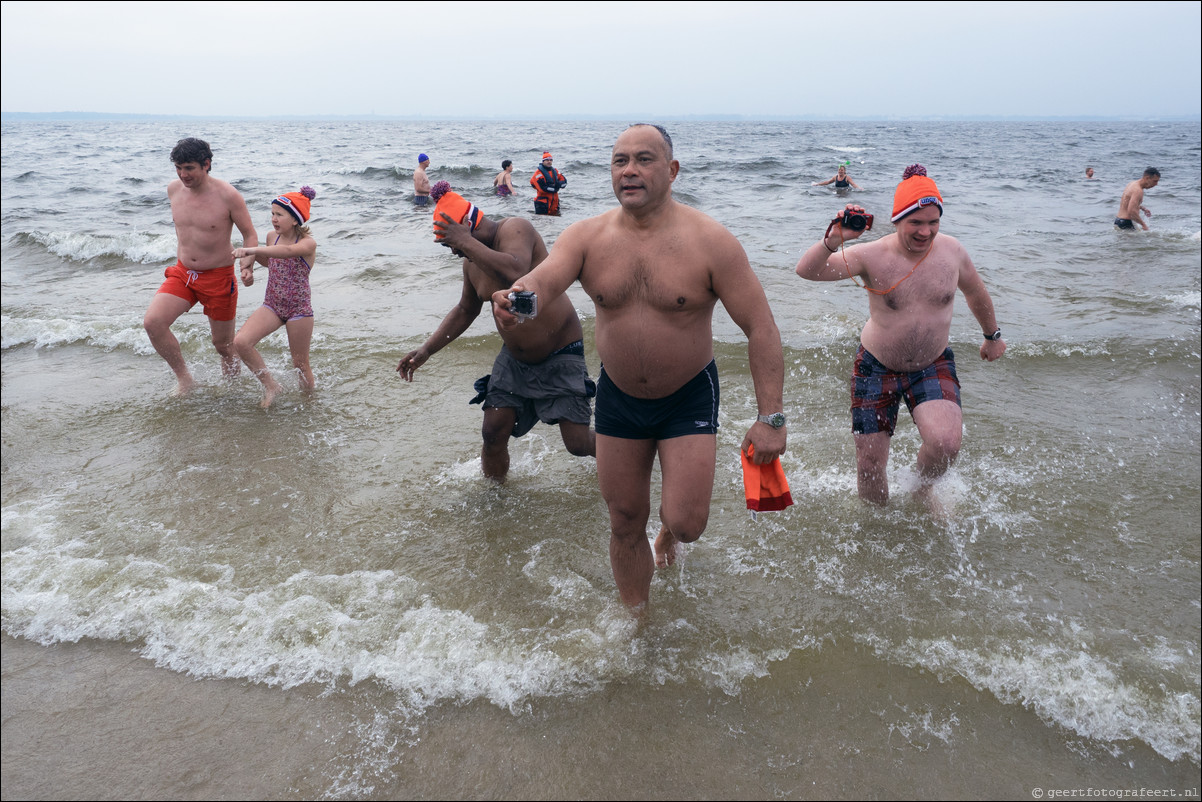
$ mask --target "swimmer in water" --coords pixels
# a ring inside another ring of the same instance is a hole
[[[825,186],[834,183],[834,189],[845,189],[849,187],[859,190],[860,188],[847,174],[845,165],[840,165],[836,175],[825,181],[821,182],[816,182],[813,186]]]
[[[512,172],[512,161],[507,159],[501,162],[502,172],[498,173],[494,180],[493,184],[497,196],[507,197],[513,195]]]

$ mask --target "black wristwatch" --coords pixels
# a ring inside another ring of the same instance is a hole
[[[757,422],[765,423],[775,429],[783,428],[786,424],[786,418],[783,412],[778,412],[768,415],[757,415]]]
[[[1001,331],[999,327],[993,334],[983,334],[985,340],[996,341],[1001,339]]]

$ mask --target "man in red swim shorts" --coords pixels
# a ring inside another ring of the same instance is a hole
[[[144,325],[153,346],[175,373],[178,383],[176,395],[186,395],[196,384],[185,363],[179,343],[169,327],[199,301],[210,321],[213,344],[222,358],[223,373],[228,376],[236,375],[240,365],[234,344],[237,283],[230,260],[232,228],[236,225],[242,235],[244,247],[255,247],[259,242],[244,199],[231,185],[210,175],[212,154],[209,145],[201,139],[187,138],[179,141],[171,154],[178,178],[170,183],[167,189],[177,236],[177,263],[165,270],[165,279],[145,313]],[[253,281],[253,256],[241,260],[241,279],[248,287]]]

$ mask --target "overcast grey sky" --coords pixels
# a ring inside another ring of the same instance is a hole
[[[1202,115],[1202,2],[727,3],[686,1],[673,3],[514,2],[284,3],[3,2],[1,109],[6,112],[93,112],[230,116],[259,115],[340,115],[530,117],[596,115],[889,116],[903,118],[961,115],[1171,117]]]

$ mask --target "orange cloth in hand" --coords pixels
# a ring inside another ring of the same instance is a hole
[[[754,453],[754,446],[749,444],[747,451],[741,454],[747,508],[752,511],[753,518],[756,512],[783,510],[794,503],[790,493],[788,483],[779,459],[775,458],[771,462],[760,465],[753,463],[751,458]]]

